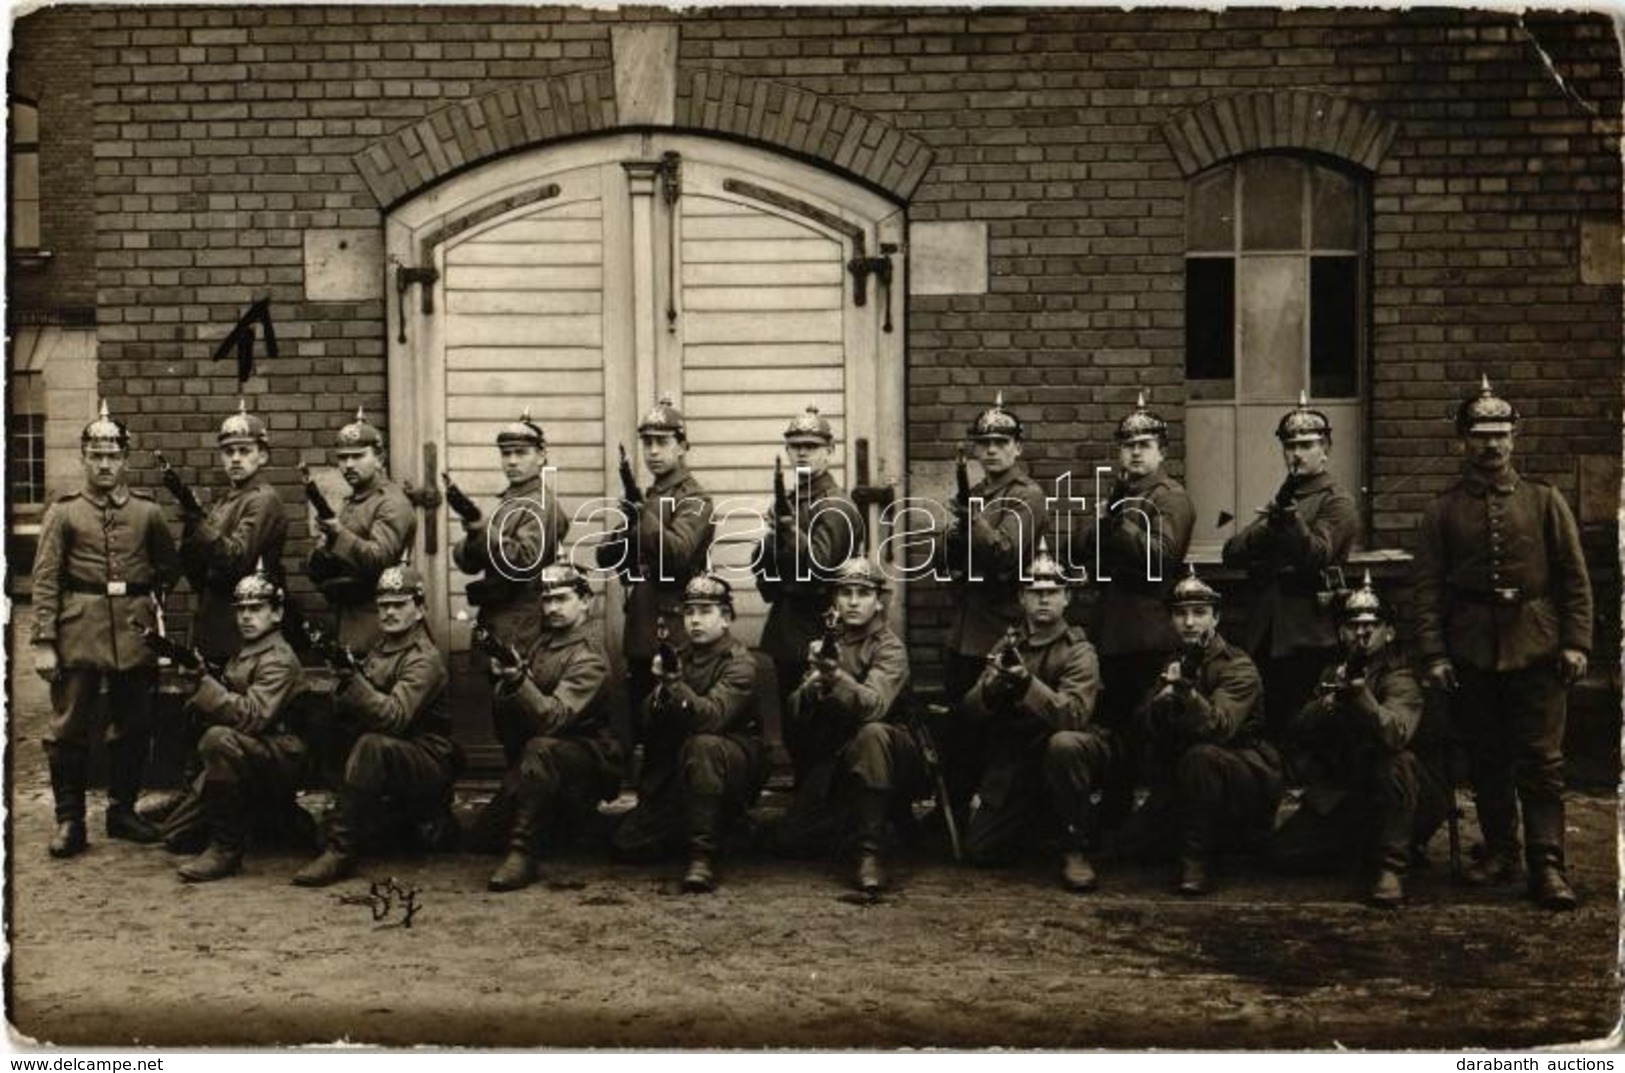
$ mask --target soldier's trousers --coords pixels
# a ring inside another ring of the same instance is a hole
[[[915,798],[929,793],[930,787],[921,751],[911,732],[904,726],[879,722],[862,724],[836,751],[810,761],[804,776],[799,775],[794,796],[774,835],[778,851],[793,856],[823,852],[835,846],[844,836],[854,835],[863,840],[883,841],[886,831],[856,830],[864,819],[860,794],[877,795],[883,803],[879,806],[881,818],[908,810]]]
[[[1564,781],[1562,745],[1566,721],[1566,688],[1549,661],[1520,671],[1499,673],[1458,666],[1460,687],[1452,699],[1453,722],[1466,745],[1478,819],[1490,853],[1516,853],[1518,807],[1521,802],[1525,852],[1530,863],[1564,864]]]
[[[302,811],[294,798],[308,764],[308,751],[303,741],[291,733],[257,737],[223,726],[210,726],[202,732],[196,752],[201,770],[184,799],[166,819],[162,828],[166,845],[179,852],[195,849],[206,836],[228,848],[241,850],[251,830],[275,838],[285,838],[309,827],[293,813]]]
[[[599,801],[617,792],[622,775],[620,743],[612,740],[584,740],[537,735],[509,750],[507,738],[503,741],[510,762],[497,793],[475,822],[474,848],[488,852],[510,847],[532,851],[558,833],[560,826],[595,812]]]
[[[940,752],[944,778],[950,798],[957,813],[965,815],[982,771],[987,763],[985,726],[964,711],[963,701],[987,665],[984,657],[946,651],[944,657],[943,675],[946,698],[950,711],[945,719],[934,721],[932,727]]]
[[[329,847],[353,855],[380,820],[378,810],[386,798],[401,815],[426,815],[448,807],[453,783],[460,765],[461,755],[454,742],[435,734],[406,739],[373,732],[360,734],[349,754],[334,816],[328,830]]]
[[[1263,677],[1264,687],[1264,706],[1268,739],[1279,748],[1285,749],[1292,740],[1292,728],[1299,711],[1314,697],[1317,684],[1326,668],[1339,658],[1337,648],[1301,648],[1278,657],[1269,657],[1266,650],[1255,661]]]
[[[1413,847],[1426,845],[1446,817],[1453,804],[1449,784],[1409,750],[1378,757],[1362,771],[1338,773],[1344,784],[1340,796],[1333,792],[1329,805],[1320,804],[1326,793],[1315,785],[1307,789],[1297,810],[1272,835],[1267,848],[1272,861],[1282,869],[1295,872],[1334,871],[1354,860],[1373,868],[1381,867],[1403,874],[1407,869]]]
[[[1111,731],[1119,741],[1126,741],[1132,730],[1134,710],[1173,657],[1168,653],[1126,653],[1100,657],[1102,691],[1094,722]],[[1105,829],[1115,829],[1127,816],[1133,805],[1133,795],[1138,775],[1134,755],[1130,749],[1113,749],[1109,769],[1105,776],[1098,822]]]
[[[613,835],[614,849],[629,860],[653,860],[674,855],[686,846],[691,852],[715,853],[723,819],[741,814],[754,803],[765,777],[764,751],[759,739],[697,733],[686,738],[679,747],[646,756],[638,793],[638,803],[623,819]]]
[[[1060,828],[1068,848],[1088,849],[1093,830],[1091,793],[1103,782],[1111,762],[1110,739],[1101,730],[1056,731],[1017,757],[996,758],[979,790],[966,835],[966,854],[971,863],[982,867],[1010,863],[1043,832]]]
[[[150,743],[152,710],[157,681],[157,668],[139,668],[121,672],[82,668],[64,668],[49,688],[54,714],[43,742],[51,773],[57,821],[83,820],[89,756],[103,679],[107,682],[108,696],[105,736],[109,761],[108,807],[131,808],[138,797]]]
[[[1272,747],[1263,744],[1239,748],[1205,742],[1185,749],[1176,756],[1158,761],[1166,765],[1163,777],[1153,783],[1149,798],[1125,823],[1118,841],[1119,852],[1127,859],[1149,861],[1185,856],[1203,860],[1216,850],[1261,847],[1271,831],[1284,786],[1279,758]]]

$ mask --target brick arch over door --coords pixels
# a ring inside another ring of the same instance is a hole
[[[1183,174],[1188,178],[1223,160],[1261,151],[1284,150],[1317,152],[1345,160],[1375,173],[1398,131],[1398,122],[1358,100],[1325,92],[1301,89],[1253,92],[1217,98],[1177,114],[1161,124],[1161,133]]]
[[[442,109],[373,143],[354,157],[356,166],[381,207],[387,210],[464,170],[512,152],[619,129],[613,70],[607,67],[509,86]],[[877,117],[818,94],[780,83],[683,65],[678,70],[674,128],[727,137],[817,161],[906,203],[924,176],[934,155],[925,143]]]

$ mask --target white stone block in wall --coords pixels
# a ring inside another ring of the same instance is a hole
[[[988,291],[988,231],[985,222],[920,222],[911,224],[909,230],[909,292],[916,295],[981,294]]]
[[[375,229],[322,229],[306,231],[304,235],[305,295],[310,301],[362,301],[383,298],[384,264],[382,231]]]

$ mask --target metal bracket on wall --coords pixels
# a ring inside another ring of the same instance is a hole
[[[679,242],[676,215],[676,208],[682,192],[681,157],[677,151],[668,151],[662,154],[659,168],[662,196],[668,210],[669,253],[666,315],[668,332],[676,333],[678,313],[676,306],[677,284],[676,274],[679,257]]]
[[[847,267],[854,277],[854,304],[860,308],[866,305],[868,276],[873,274],[884,293],[885,309],[882,331],[890,333],[894,330],[891,315],[891,287],[893,276],[893,268],[890,254],[897,253],[898,245],[891,243],[881,243],[879,257],[855,257],[848,261]]]
[[[399,327],[398,342],[404,344],[406,340],[405,294],[410,287],[415,284],[421,285],[421,310],[424,315],[432,315],[434,311],[433,288],[440,278],[440,272],[431,265],[424,267],[409,267],[405,265],[397,264],[395,278],[397,293],[400,299],[399,306]]]

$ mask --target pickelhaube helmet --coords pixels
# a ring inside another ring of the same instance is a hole
[[[573,564],[566,562],[555,562],[544,567],[538,575],[537,588],[539,596],[561,591],[573,591],[584,598],[592,596],[592,590],[589,581]]]
[[[1029,565],[1028,577],[1023,584],[1028,591],[1063,590],[1069,587],[1071,582],[1060,565],[1050,554],[1045,540],[1040,538],[1034,557]]]
[[[1177,582],[1170,593],[1167,603],[1170,608],[1176,608],[1182,606],[1208,606],[1216,608],[1222,604],[1222,595],[1197,576],[1195,565],[1191,564],[1188,568],[1187,576]]]
[[[682,599],[682,605],[705,604],[716,604],[732,610],[733,605],[730,585],[726,580],[714,573],[707,571],[696,575],[687,582]]]
[[[337,437],[337,447],[341,449],[360,448],[369,446],[382,450],[384,443],[383,434],[366,419],[363,407],[357,406],[355,420],[341,428]]]
[[[866,556],[859,554],[850,558],[837,569],[830,581],[831,587],[850,586],[865,587],[878,592],[885,592],[889,587],[888,580],[878,566]]]
[[[1135,410],[1120,421],[1116,431],[1116,440],[1120,445],[1144,438],[1154,438],[1165,448],[1168,441],[1168,427],[1165,421],[1147,409],[1145,391],[1138,392]]]
[[[798,415],[792,420],[783,433],[783,438],[788,445],[800,442],[814,442],[827,446],[833,443],[834,435],[830,422],[822,416],[816,406],[809,404],[802,414]]]
[[[1456,412],[1455,422],[1458,435],[1464,436],[1472,433],[1503,434],[1515,431],[1520,415],[1509,402],[1495,394],[1485,374],[1481,378],[1481,387],[1478,394],[1462,401]]]
[[[281,606],[284,598],[283,590],[267,573],[262,559],[257,563],[255,571],[245,576],[238,581],[233,590],[233,603],[237,606],[265,603]]]
[[[686,441],[686,425],[683,415],[677,408],[669,395],[664,395],[642,418],[637,429],[639,435],[652,434],[669,434]]]
[[[220,447],[242,443],[249,443],[269,447],[269,442],[267,428],[261,419],[248,413],[245,400],[239,399],[239,410],[224,420],[218,430],[217,443]]]
[[[968,439],[977,440],[999,437],[1019,440],[1022,436],[1023,428],[1018,416],[1004,407],[1002,391],[998,391],[993,407],[981,412],[972,423],[968,432]]]
[[[1283,444],[1303,439],[1320,438],[1330,444],[1332,436],[1331,422],[1324,412],[1308,408],[1306,392],[1300,392],[1298,405],[1281,417],[1274,435]]]
[[[1339,610],[1340,618],[1346,623],[1365,622],[1385,622],[1389,613],[1374,589],[1369,570],[1366,570],[1361,585],[1347,594]]]
[[[534,446],[540,448],[546,446],[544,430],[532,420],[530,407],[527,406],[517,420],[505,425],[499,431],[495,441],[498,446]]]
[[[425,588],[423,580],[416,568],[408,564],[403,563],[386,568],[379,576],[375,590],[375,599],[379,602],[400,602],[410,600],[422,601],[425,597]]]
[[[121,422],[111,417],[104,398],[100,403],[98,417],[85,426],[81,434],[81,447],[113,447],[120,451],[128,451],[130,441],[127,427]]]

